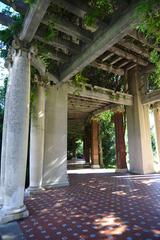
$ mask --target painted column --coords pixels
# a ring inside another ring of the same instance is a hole
[[[25,184],[26,166],[27,158],[28,138],[29,116],[30,85],[30,55],[27,50],[18,50],[14,57],[13,61],[11,82],[10,83],[9,97],[7,105],[7,128],[6,145],[5,168],[4,193],[3,207],[0,211],[0,223],[3,223],[29,216],[24,203],[24,190]]]
[[[119,110],[115,111],[114,116],[115,132],[116,148],[116,171],[119,172],[123,172],[127,171],[126,156],[125,136],[125,134],[123,118],[124,109],[117,109]]]
[[[156,132],[156,138],[157,152],[158,158],[160,162],[160,103],[156,103],[155,105],[154,103],[154,120]]]
[[[58,86],[50,86],[47,90],[46,98],[45,115],[45,143],[44,154],[43,177],[43,187],[60,186],[64,186],[68,185],[67,166],[67,125],[68,95],[68,88],[66,84]]]
[[[44,154],[44,136],[45,106],[45,90],[43,86],[36,86],[35,95],[35,99],[34,99],[32,104],[31,123],[30,144],[30,161],[29,165],[30,173],[30,184],[28,189],[26,190],[29,192],[33,192],[37,191],[41,189],[42,181],[43,164]]]
[[[87,164],[90,164],[90,156],[91,140],[91,134],[90,132],[91,128],[90,124],[89,124],[85,126],[84,133],[84,143],[83,141],[84,147],[83,149],[84,153],[84,158]]]
[[[99,157],[99,123],[96,119],[92,119],[91,122],[91,156],[92,164],[92,168],[100,168]]]
[[[142,105],[141,98],[141,94],[140,90],[142,89],[140,75],[137,69],[135,70],[136,69],[132,70],[128,73],[128,78],[129,90],[132,95],[133,93],[133,103],[134,103],[132,107],[127,107],[127,115],[128,137],[129,150],[130,166],[130,171],[134,173],[142,174],[153,173],[153,160],[151,144],[150,128],[149,119],[149,109],[148,105]]]

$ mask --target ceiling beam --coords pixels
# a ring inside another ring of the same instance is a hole
[[[61,81],[67,81],[70,79],[77,73],[92,62],[106,51],[120,40],[132,30],[134,25],[138,22],[138,18],[136,17],[135,16],[135,11],[137,4],[133,4],[128,10],[128,11],[123,12],[122,11],[120,16],[119,17],[115,16],[116,17],[113,16],[112,20],[109,26],[98,31],[97,34],[91,44],[85,47],[85,48],[79,56],[74,59],[73,60],[69,65],[65,67],[61,73],[60,78]]]
[[[6,5],[11,7],[16,11],[22,13],[20,14],[24,14],[28,9],[27,3],[26,5],[24,2],[25,1],[19,0],[10,1],[8,0],[1,0],[0,2],[4,3]]]
[[[62,0],[58,0],[56,3],[56,5],[57,5],[62,8],[63,8],[69,12],[70,12],[76,15],[81,18],[84,18],[85,14],[90,11],[91,8],[86,4],[83,3],[79,1],[75,1],[71,2],[73,1]]]
[[[152,104],[156,102],[160,102],[160,90],[156,90],[150,93],[148,93],[144,95],[142,95],[142,104],[145,104],[143,105],[148,104]]]
[[[125,48],[130,51],[134,52],[142,56],[143,57],[147,58],[148,59],[150,58],[150,54],[148,50],[145,49],[147,48],[142,47],[142,48],[135,44],[131,42],[127,41],[124,39],[119,42],[118,43],[119,45]]]
[[[95,86],[93,88],[91,85],[87,85],[85,89],[83,89],[79,92],[78,96],[81,97],[97,100],[99,100],[107,103],[108,102],[124,105],[131,106],[133,105],[133,97],[132,95],[119,92],[116,92],[112,90]],[[76,88],[71,85],[69,85],[69,94],[76,95]]]
[[[117,109],[117,104],[111,103],[109,104],[107,104],[107,105],[100,108],[90,113],[90,117],[95,116],[97,116],[104,112],[115,109],[116,107]]]
[[[48,25],[53,21],[53,27],[59,31],[60,31],[67,34],[68,35],[73,36],[71,37],[76,37],[81,40],[88,43],[92,41],[92,34],[88,31],[79,27],[79,26],[74,25],[71,23],[63,20],[59,18],[55,15],[51,14],[51,15],[45,17],[42,21],[42,23]]]
[[[114,46],[110,48],[110,51],[113,52],[117,55],[121,57],[136,63],[143,66],[147,66],[148,65],[148,61],[146,61],[137,56],[136,56],[121,49],[117,47]]]
[[[102,63],[103,62],[107,60],[115,54],[113,53],[108,53],[104,54],[104,55],[102,59]]]
[[[38,31],[35,36],[34,39],[38,39],[37,40],[51,46],[65,50],[69,50],[70,52],[79,53],[81,51],[81,47],[78,45],[70,41],[62,39],[63,38],[58,37],[54,38],[51,42],[51,40],[46,40],[42,34],[41,35],[39,31]]]
[[[50,0],[37,0],[36,2],[32,4],[29,11],[24,20],[23,28],[20,34],[20,40],[27,41],[27,42],[31,42],[39,26],[41,21],[43,18],[50,3]]]
[[[112,65],[100,63],[94,61],[94,62],[90,64],[92,67],[97,68],[110,73],[114,73],[116,75],[120,75],[120,76],[124,75],[124,70],[119,68],[114,68]]]
[[[160,51],[160,47],[154,46],[155,45],[154,42],[152,44],[152,40],[148,39],[150,38],[147,39],[143,33],[139,31],[135,30],[133,30],[133,31],[129,33],[129,36],[145,45],[146,45],[157,50],[158,51]]]

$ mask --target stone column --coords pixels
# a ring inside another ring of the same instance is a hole
[[[66,84],[58,86],[50,86],[47,90],[46,98],[45,115],[45,143],[44,154],[43,177],[43,187],[60,186],[64,186],[68,185],[67,166],[67,125],[68,95],[68,88]]]
[[[149,109],[148,105],[142,105],[141,98],[141,92],[143,85],[142,83],[141,85],[141,80],[140,75],[137,69],[134,69],[129,72],[128,77],[129,90],[132,95],[133,93],[133,106],[131,107],[127,107],[127,115],[128,137],[129,150],[130,166],[130,171],[134,173],[142,174],[153,173],[153,160],[151,144],[150,130],[149,117]]]
[[[0,180],[0,207],[2,207],[3,203],[4,184],[5,172],[5,164],[6,148],[6,143],[7,127],[7,118],[9,95],[10,84],[12,81],[11,82],[12,72],[12,66],[10,62],[8,65],[8,67],[9,73],[7,87],[6,95],[5,100],[4,118],[3,121],[3,130],[2,137],[3,141],[2,142],[1,159],[1,163]]]
[[[99,157],[99,123],[96,119],[92,119],[91,122],[91,156],[92,164],[92,168],[100,168]]]
[[[24,190],[25,184],[26,166],[27,158],[28,138],[29,116],[30,85],[30,57],[28,51],[22,50],[17,50],[13,60],[12,72],[12,76],[10,80],[10,84],[9,97],[7,105],[7,127],[6,144],[5,167],[4,194],[3,206],[0,212],[0,223],[3,223],[29,216],[24,203]]]
[[[154,105],[154,111],[153,109],[154,113],[154,120],[155,124],[156,136],[157,153],[159,161],[160,161],[160,104],[159,102],[155,104]]]
[[[30,165],[29,163],[30,169],[30,183],[29,188],[26,190],[31,193],[42,189],[41,187],[42,183],[43,162],[44,156],[44,130],[45,110],[45,90],[43,86],[37,86],[35,92],[34,100],[33,101],[31,111],[31,123],[30,144]]]
[[[119,172],[125,172],[127,171],[126,156],[125,136],[124,122],[123,120],[124,112],[124,108],[119,108],[115,111],[114,116],[115,131],[116,149],[116,171]]]

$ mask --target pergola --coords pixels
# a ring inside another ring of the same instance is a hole
[[[102,22],[98,21],[95,27],[87,27],[83,20],[91,8],[85,1],[61,0],[37,0],[30,7],[21,0],[10,1],[0,0],[20,13],[25,14],[22,30],[10,48],[8,56],[9,82],[6,99],[3,135],[3,142],[1,166],[1,198],[2,204],[0,224],[28,216],[28,212],[24,204],[24,192],[28,142],[30,91],[31,76],[30,71],[31,64],[38,72],[42,79],[47,79],[47,87],[39,81],[37,90],[34,117],[31,122],[30,145],[30,191],[35,191],[52,186],[63,186],[68,185],[67,168],[67,123],[73,129],[84,128],[84,124],[87,119],[104,111],[121,105],[126,106],[129,147],[129,152],[131,172],[144,174],[153,172],[152,152],[150,138],[149,116],[148,112],[150,105],[159,102],[160,98],[159,91],[148,93],[146,87],[147,73],[153,69],[150,59],[150,53],[152,49],[152,43],[136,30],[139,20],[135,14],[136,6],[141,1],[133,1],[129,4],[124,1],[118,1],[118,7],[114,14],[109,16],[107,20]],[[88,85],[77,94],[75,94],[75,88],[70,84],[70,80],[87,66],[100,69],[106,72],[125,77],[127,87],[126,92],[119,92],[101,87]],[[48,72],[43,62],[39,57],[37,49],[35,49],[35,40],[44,46],[48,51],[48,57],[51,59]],[[14,24],[14,19],[0,12],[0,23],[6,26]],[[52,24],[57,32],[56,37],[51,40],[46,40],[47,28]],[[93,122],[93,129],[97,127]],[[156,114],[159,105],[156,105]],[[62,11],[63,15],[59,16]]]

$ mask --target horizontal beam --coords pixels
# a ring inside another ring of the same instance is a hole
[[[96,110],[92,112],[91,112],[90,116],[92,117],[93,116],[97,116],[104,112],[115,109],[116,107],[117,109],[117,104],[111,103],[107,105]]]
[[[63,38],[58,37],[54,38],[51,42],[51,40],[46,40],[44,36],[45,36],[45,32],[43,33],[40,28],[34,37],[35,39],[39,40],[39,41],[51,46],[65,50],[69,50],[71,52],[75,53],[79,53],[81,51],[81,47],[77,44],[76,44],[71,41],[62,39]]]
[[[160,47],[155,46],[155,42],[152,41],[154,40],[145,37],[145,36],[142,32],[135,30],[133,30],[130,34],[129,32],[129,36],[138,41],[150,47],[151,48],[153,48],[160,52]]]
[[[77,26],[72,24],[72,23],[65,21],[57,17],[56,15],[52,14],[43,19],[42,23],[48,25],[53,21],[54,27],[56,29],[73,37],[77,37],[79,39],[85,42],[91,42],[92,38],[92,36],[90,32]]]
[[[150,54],[149,51],[146,50],[146,47],[145,50],[142,46],[142,48],[131,42],[125,41],[127,40],[123,40],[118,43],[118,44],[123,47],[140,55],[143,57],[144,57],[148,59],[150,58]]]
[[[143,105],[148,104],[152,104],[156,102],[160,102],[160,90],[155,90],[157,91],[154,91],[150,93],[148,93],[142,96],[142,104],[145,104]]]
[[[143,66],[147,66],[148,64],[148,62],[144,60],[139,57],[125,51],[121,49],[114,46],[110,48],[110,51],[115,53],[117,55],[128,60],[134,61],[133,62]]]
[[[57,77],[50,73],[46,71],[46,68],[43,62],[40,58],[36,57],[32,57],[31,60],[31,65],[39,72],[40,76],[44,77],[48,79],[48,82],[50,82],[50,81],[54,83],[55,84],[57,84],[59,82],[57,78]]]
[[[114,73],[115,75],[119,75],[120,76],[124,75],[124,70],[119,68],[115,68],[111,65],[99,63],[98,62],[94,62],[90,64],[92,67],[97,68],[110,73]]]
[[[56,2],[56,6],[57,4],[58,6],[63,8],[69,12],[70,12],[76,15],[81,18],[84,18],[85,14],[90,11],[91,8],[86,4],[83,3],[79,1],[73,1],[73,2],[65,0],[59,0]]]
[[[103,101],[107,103],[110,102],[110,103],[114,103],[123,105],[132,106],[133,104],[133,97],[132,95],[119,92],[116,92],[112,90],[95,86],[93,87],[90,85],[86,85],[86,88],[81,90],[80,91],[78,95],[80,97],[89,98],[95,100]],[[69,86],[69,94],[75,95],[76,89],[74,86],[70,85]]]
[[[19,0],[10,1],[8,0],[1,0],[0,2],[4,3],[6,5],[11,7],[16,11],[22,13],[20,14],[24,14],[28,9],[27,3],[26,5],[24,2],[25,1]]]
[[[72,78],[73,76],[100,56],[111,47],[115,44],[126,35],[133,29],[134,24],[138,22],[138,20],[135,16],[135,11],[137,4],[131,5],[131,8],[126,12],[122,12],[118,19],[116,14],[115,18],[114,15],[109,26],[105,28],[99,30],[95,36],[95,37],[91,44],[85,47],[85,48],[79,56],[74,59],[73,60],[69,65],[70,66],[64,68],[60,76],[60,80],[65,82]]]
[[[50,0],[37,0],[36,2],[32,4],[28,13],[25,18],[22,31],[21,30],[20,36],[20,40],[27,41],[27,42],[31,42],[43,18],[50,3]]]

